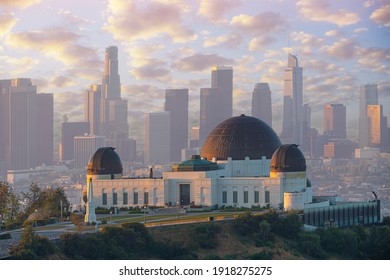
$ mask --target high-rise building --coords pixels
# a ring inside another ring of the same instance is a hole
[[[170,119],[170,112],[152,112],[148,113],[145,113],[145,127],[144,150],[144,163],[149,164],[157,163],[159,164],[168,163],[170,160],[170,138],[171,134]]]
[[[303,126],[302,122],[303,118],[303,68],[298,66],[298,57],[289,53],[287,67],[284,72],[284,93],[283,116],[283,121],[281,137],[282,143],[287,143],[302,144]]]
[[[54,145],[53,141],[54,137],[54,110],[53,112],[54,105],[53,94],[49,93],[41,93],[37,95],[37,153],[37,165],[45,164],[47,166],[51,166],[53,163]]]
[[[120,77],[118,73],[118,48],[115,46],[111,46],[106,49],[104,64],[104,75],[102,80],[101,93],[101,97],[100,118],[101,122],[100,129],[100,134],[105,136],[108,139],[121,137],[122,138],[128,138],[127,106],[127,101],[121,99],[121,90]],[[121,154],[119,150],[117,154]]]
[[[82,136],[78,136],[74,137],[74,169],[81,169],[86,170],[87,168],[88,162],[92,155],[95,153],[98,148],[105,146],[105,138],[102,136],[98,136],[90,134],[86,134]]]
[[[61,142],[59,150],[59,157],[60,161],[69,161],[74,160],[74,137],[78,136],[82,136],[89,133],[90,126],[88,122],[68,122],[66,121],[61,124]]]
[[[323,129],[324,134],[334,139],[346,139],[347,135],[346,130],[346,107],[342,104],[326,104],[324,106]]]
[[[219,115],[220,113],[223,120],[233,117],[233,71],[232,67],[220,66],[216,66],[212,68],[211,75],[211,88],[221,88],[221,94],[219,108]]]
[[[1,120],[0,124],[2,133],[0,140],[0,153],[1,173],[8,169],[12,169],[16,170],[32,168],[42,164],[51,164],[53,160],[53,98],[52,94],[37,94],[37,88],[32,83],[30,78],[18,78],[18,79],[2,80],[0,84],[1,90]]]
[[[181,150],[188,147],[188,89],[167,89],[165,92],[165,110],[170,112],[171,141],[170,156],[170,161],[172,162],[181,160]]]
[[[254,88],[253,92],[252,93],[252,116],[260,119],[264,121],[270,126],[272,127],[272,110],[271,91],[268,83],[257,83]]]
[[[368,137],[369,141],[368,146],[374,148],[381,148],[387,145],[388,136],[387,125],[387,118],[383,114],[383,105],[367,105],[368,131]]]
[[[91,85],[89,90],[86,90],[84,97],[84,120],[90,124],[90,128],[89,133],[92,134],[99,135],[100,133],[100,114],[101,92],[101,85],[96,84],[92,84],[94,85]]]
[[[199,132],[200,139],[199,144],[201,147],[203,142],[209,134],[214,128],[216,126],[220,123],[226,119],[223,114],[220,114],[222,108],[221,99],[223,94],[221,88],[200,88],[200,123],[199,127],[200,131]]]
[[[360,87],[360,99],[359,104],[360,102],[359,113],[359,145],[361,148],[368,147],[370,143],[369,138],[369,127],[367,113],[367,109],[368,105],[378,105],[378,89],[376,84],[367,84]]]

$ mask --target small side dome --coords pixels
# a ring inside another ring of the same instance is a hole
[[[88,175],[95,175],[118,174],[123,174],[123,169],[121,161],[119,155],[115,152],[115,148],[111,147],[101,147],[92,155],[88,163],[88,167],[87,172]]]
[[[276,150],[272,156],[270,166],[270,172],[306,172],[306,162],[305,158],[303,154],[296,144],[285,144],[287,145],[282,145]]]

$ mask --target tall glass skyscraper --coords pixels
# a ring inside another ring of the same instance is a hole
[[[284,73],[284,94],[283,117],[283,124],[282,128],[281,139],[283,143],[292,143],[302,145],[303,133],[303,68],[299,67],[298,60],[297,56],[290,54],[288,56],[288,63]]]
[[[359,123],[359,146],[362,148],[369,147],[370,143],[369,136],[369,124],[368,117],[367,113],[368,105],[378,105],[378,90],[376,84],[368,84],[361,86],[360,92]]]

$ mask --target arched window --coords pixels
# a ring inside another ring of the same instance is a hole
[[[112,203],[113,205],[117,205],[118,203],[118,195],[115,188],[112,190]]]
[[[105,189],[102,189],[102,205],[107,205],[107,194]]]

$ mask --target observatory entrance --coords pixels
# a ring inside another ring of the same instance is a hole
[[[179,185],[180,189],[180,204],[183,205],[189,205],[190,203],[190,184],[181,184]]]

